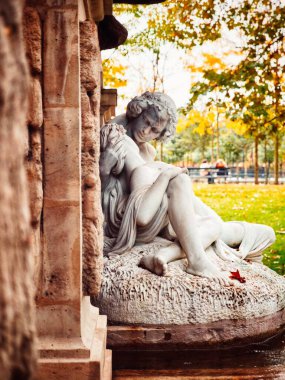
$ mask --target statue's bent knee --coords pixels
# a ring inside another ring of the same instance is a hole
[[[172,195],[172,193],[175,193],[176,194],[181,192],[181,190],[184,194],[187,190],[192,188],[192,185],[190,177],[186,174],[182,173],[171,180],[168,187],[168,195]]]
[[[141,227],[146,227],[151,221],[152,219],[153,218],[148,215],[140,215],[140,213],[137,215],[136,224]]]

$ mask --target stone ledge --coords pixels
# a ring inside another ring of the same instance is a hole
[[[40,338],[39,341],[38,347],[40,359],[43,359],[43,361],[47,361],[51,359],[63,359],[61,358],[70,359],[74,358],[77,359],[88,359],[90,356],[90,350],[84,346],[80,338],[76,339],[64,338],[53,338],[55,339],[47,338]]]
[[[164,325],[142,326],[108,326],[107,347],[113,350],[126,350],[130,349],[145,350],[172,350],[209,348],[218,344],[220,348],[224,346],[228,347],[255,343],[259,343],[285,329],[285,309],[274,314],[264,317],[256,318],[248,320],[223,320],[205,324],[196,325],[174,325],[168,326]]]

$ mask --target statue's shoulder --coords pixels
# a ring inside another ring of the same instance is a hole
[[[106,124],[110,124],[112,123],[116,124],[121,125],[125,128],[126,128],[127,122],[126,114],[124,113],[125,114],[121,114],[113,118],[106,123]]]

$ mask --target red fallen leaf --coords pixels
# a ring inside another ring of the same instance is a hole
[[[231,274],[231,276],[228,276],[232,279],[235,279],[239,281],[241,283],[245,283],[246,281],[245,277],[241,277],[239,271],[240,270],[238,270],[234,272],[230,272]]]

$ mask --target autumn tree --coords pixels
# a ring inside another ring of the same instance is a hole
[[[255,0],[243,0],[239,2],[226,2],[221,0],[211,1],[192,2],[188,13],[185,9],[186,1],[182,1],[179,5],[175,3],[169,6],[168,15],[170,20],[164,21],[170,35],[170,40],[176,40],[179,35],[178,45],[185,47],[211,40],[215,40],[221,36],[222,29],[237,30],[241,37],[239,50],[243,58],[234,68],[226,68],[223,72],[205,67],[204,72],[204,83],[199,83],[193,88],[191,105],[199,95],[215,91],[223,92],[227,97],[228,103],[232,105],[227,112],[234,118],[241,118],[248,126],[248,133],[255,138],[255,151],[256,181],[257,183],[258,155],[258,149],[259,141],[270,136],[274,138],[275,144],[275,183],[278,183],[279,153],[280,138],[284,129],[285,114],[284,109],[285,96],[284,79],[284,39],[285,3],[281,1]],[[183,25],[186,30],[183,38]]]
[[[192,109],[187,115],[181,115],[178,120],[176,134],[169,144],[166,145],[164,158],[170,162],[174,162],[181,161],[195,163],[200,163],[202,159],[206,159],[213,163],[217,158],[217,147],[214,143],[216,136],[216,111],[210,108],[202,111]],[[250,147],[252,145],[252,141],[242,136],[245,126],[239,121],[233,121],[222,118],[220,128],[220,136],[221,148],[218,156],[235,165],[239,160],[245,161]]]
[[[120,46],[117,50],[118,53],[125,57],[126,62],[139,79],[140,84],[138,91],[165,91],[165,78],[169,77],[173,74],[169,68],[169,61],[168,56],[174,45],[158,31],[162,29],[162,24],[159,25],[161,19],[161,15],[167,10],[163,4],[152,5],[152,7],[142,5],[129,7],[128,5],[117,4],[114,8],[117,16],[121,18],[121,22],[128,25],[129,36],[125,44]],[[135,57],[135,63],[132,62],[132,57]],[[141,60],[136,58],[141,57]]]
[[[136,7],[133,13],[136,19],[143,15],[145,23],[130,39],[130,46],[136,46],[140,49],[153,49],[156,55],[156,62],[160,61],[158,49],[166,43],[170,43],[177,47],[184,49],[187,54],[192,48],[210,41],[217,41],[224,35],[234,31],[237,38],[235,50],[230,54],[237,54],[236,62],[233,66],[226,65],[221,61],[214,62],[219,56],[206,57],[203,67],[198,68],[204,77],[192,87],[188,111],[199,97],[204,96],[205,103],[218,104],[218,108],[226,103],[226,117],[235,121],[240,121],[247,126],[243,136],[255,139],[255,151],[256,183],[258,179],[258,160],[259,146],[270,139],[274,139],[275,151],[274,158],[275,176],[275,183],[278,183],[279,155],[279,149],[284,128],[285,113],[284,108],[285,101],[284,96],[284,41],[285,3],[280,0],[273,1],[263,0],[242,0],[238,2],[221,0],[194,0],[190,2],[186,0],[180,1],[170,1],[154,6],[150,13],[146,13],[144,7]],[[217,125],[219,125],[219,113],[217,108]],[[196,69],[189,67],[189,72],[193,73]],[[219,136],[215,140],[219,148]],[[218,127],[215,133],[219,133]],[[158,83],[155,78],[154,83]]]
[[[264,66],[263,62],[245,62],[244,60],[234,69],[227,69],[220,73],[212,69],[204,71],[203,81],[199,81],[191,90],[191,98],[188,106],[190,109],[200,96],[209,96],[209,93],[214,93],[218,90],[220,94],[224,94],[224,98],[227,99],[227,115],[234,120],[242,120],[243,124],[247,126],[245,133],[254,137],[255,145],[255,182],[258,183],[258,152],[259,142],[273,135],[275,142],[275,183],[278,183],[278,152],[280,135],[284,129],[284,95],[283,80],[281,70],[275,70],[277,65],[274,60],[270,61],[272,67],[264,82],[262,67]]]

